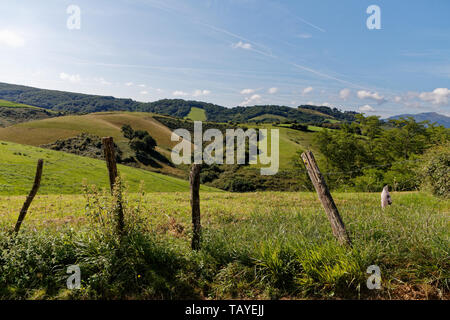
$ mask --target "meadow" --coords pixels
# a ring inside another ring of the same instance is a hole
[[[200,108],[194,107],[193,106],[190,110],[189,114],[185,117],[183,118],[188,119],[195,121],[206,121],[206,119],[207,119],[205,110]]]
[[[108,173],[104,161],[46,149],[6,142],[0,142],[0,195],[17,195],[26,194],[30,191],[34,178],[37,160],[41,157],[44,161],[43,175],[39,194],[81,194],[83,181],[89,184],[95,184],[101,187],[106,187],[109,183]],[[189,181],[149,171],[122,165],[118,165],[118,169],[122,173],[124,181],[130,185],[130,191],[136,192],[139,188],[140,182],[144,181],[145,191],[154,192],[189,191]],[[217,191],[217,189],[202,186],[203,190]]]
[[[112,206],[108,190],[102,191],[94,187],[86,187],[86,195],[40,195],[36,197],[20,232],[16,238],[11,238],[7,231],[12,228],[25,196],[0,196],[0,268],[0,298],[29,299],[311,299],[449,299],[450,202],[419,192],[392,193],[393,205],[384,210],[380,210],[379,195],[374,193],[332,193],[353,242],[353,248],[341,247],[332,235],[330,226],[316,194],[296,192],[232,193],[200,192],[203,234],[201,251],[192,251],[190,247],[191,229],[189,192],[153,193],[124,193],[127,235],[119,240],[113,230]],[[67,290],[65,282],[67,265],[78,264],[81,269],[82,281],[80,290]],[[374,264],[381,268],[381,290],[367,290],[367,267]]]
[[[11,108],[27,108],[43,110],[43,108],[41,108],[24,104],[15,102],[8,101],[6,100],[0,99],[0,107]]]

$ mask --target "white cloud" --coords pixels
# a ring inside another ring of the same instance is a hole
[[[423,101],[430,102],[435,105],[443,105],[448,104],[448,100],[450,96],[450,90],[447,88],[437,88],[430,92],[424,92],[420,93],[419,98]]]
[[[363,99],[369,99],[374,100],[379,104],[386,102],[386,99],[377,92],[370,92],[365,90],[361,90],[357,92],[357,94],[358,98]]]
[[[339,94],[340,98],[344,100],[348,99],[351,93],[351,90],[347,88],[343,88],[345,89],[340,90]]]
[[[127,86],[132,86],[133,84],[133,82],[128,82],[124,84]]]
[[[209,95],[212,92],[209,90],[195,90],[195,91],[191,93],[182,91],[181,90],[177,90],[172,93],[173,96],[191,96],[196,97]],[[164,90],[160,89],[155,89],[159,92],[161,92]]]
[[[278,92],[278,88],[274,87],[270,88],[269,87],[268,93],[270,94],[274,94]]]
[[[103,85],[111,85],[111,82],[106,81],[103,77],[98,77],[100,78],[94,78],[94,82],[95,81]]]
[[[178,90],[176,91],[175,91],[171,94],[174,96],[187,96],[188,94],[188,93]]]
[[[256,91],[253,89],[244,89],[239,92],[244,95],[255,93],[254,92]]]
[[[245,99],[240,105],[243,106],[248,106],[249,104],[253,104],[259,102],[261,100],[261,96],[257,94],[255,94],[250,97]]]
[[[81,82],[81,78],[79,74],[72,75],[62,72],[59,75],[60,79],[74,83],[77,83]]]
[[[299,38],[306,39],[312,38],[312,35],[308,33],[302,33],[296,36]]]
[[[245,43],[241,41],[239,41],[239,42],[232,45],[233,48],[241,48],[247,50],[248,50],[252,49],[252,45],[249,43]]]
[[[366,105],[360,107],[359,110],[359,111],[364,112],[375,112],[375,109],[369,105],[366,104]]]
[[[394,101],[398,103],[402,101],[402,97],[399,96],[395,96],[394,99]]]
[[[303,89],[302,94],[305,95],[313,91],[313,87],[309,86],[310,87],[305,87],[307,88]]]
[[[212,92],[208,90],[195,90],[193,94],[191,94],[195,97],[200,96],[202,96],[208,95]]]
[[[2,44],[11,47],[15,48],[22,47],[25,45],[25,41],[21,36],[14,32],[6,29],[2,29],[4,30],[0,30],[0,45]]]
[[[140,91],[140,94],[143,95],[147,95],[148,93],[148,91]]]

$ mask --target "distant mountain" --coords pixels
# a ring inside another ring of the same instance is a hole
[[[447,128],[450,128],[450,117],[434,112],[425,112],[427,113],[411,114],[403,114],[390,117],[385,120],[387,120],[403,118],[412,117],[418,122],[429,120],[432,123],[436,122],[438,124],[443,126]]]
[[[303,123],[318,123],[335,121],[353,121],[357,112],[347,111],[343,112],[336,108],[331,108],[324,106],[317,106],[303,105],[296,108],[274,105],[264,105],[228,108],[214,104],[197,101],[188,101],[180,99],[165,99],[148,103],[138,102],[131,99],[121,99],[110,96],[101,96],[35,88],[26,86],[0,83],[0,99],[16,102],[61,112],[74,113],[88,113],[106,111],[137,111],[150,112],[182,118],[188,115],[192,107],[204,109],[208,121],[219,122],[234,122],[265,121],[263,119],[285,121],[295,121]]]

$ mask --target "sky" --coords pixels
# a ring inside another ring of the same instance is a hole
[[[405,113],[435,112],[450,115],[450,0],[423,1],[345,0],[121,0],[114,1],[57,0],[1,0],[0,5],[0,81],[43,88],[112,96],[146,102],[169,98],[206,101],[228,107],[273,104],[295,107],[302,104],[322,105],[384,117]],[[370,5],[376,5],[380,11],[367,10]]]

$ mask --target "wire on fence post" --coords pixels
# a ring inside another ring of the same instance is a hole
[[[121,187],[118,183],[118,173],[115,154],[113,138],[111,137],[103,137],[102,140],[107,168],[109,173],[110,187],[112,195],[116,192],[115,196],[117,197],[117,229],[119,234],[123,234],[125,224],[124,223],[124,218],[122,202],[122,194],[120,188]],[[115,187],[117,183],[117,188]]]
[[[338,240],[341,244],[345,244],[351,246],[351,241],[345,228],[345,226],[340,216],[337,208],[324,179],[317,165],[314,157],[311,151],[307,151],[303,153],[302,152],[301,156],[306,167],[309,176],[313,184],[326,213],[331,225],[332,230],[334,235]]]
[[[191,195],[190,204],[191,202],[192,215],[193,233],[191,246],[193,250],[200,250],[201,235],[200,204],[199,194],[200,180],[201,164],[193,164],[191,168],[190,177],[190,187]]]
[[[34,182],[32,188],[23,205],[14,229],[15,235],[19,232],[21,225],[27,213],[28,209],[31,204],[32,201],[37,193],[40,186],[43,168],[43,159],[39,159],[37,163],[37,167]]]

